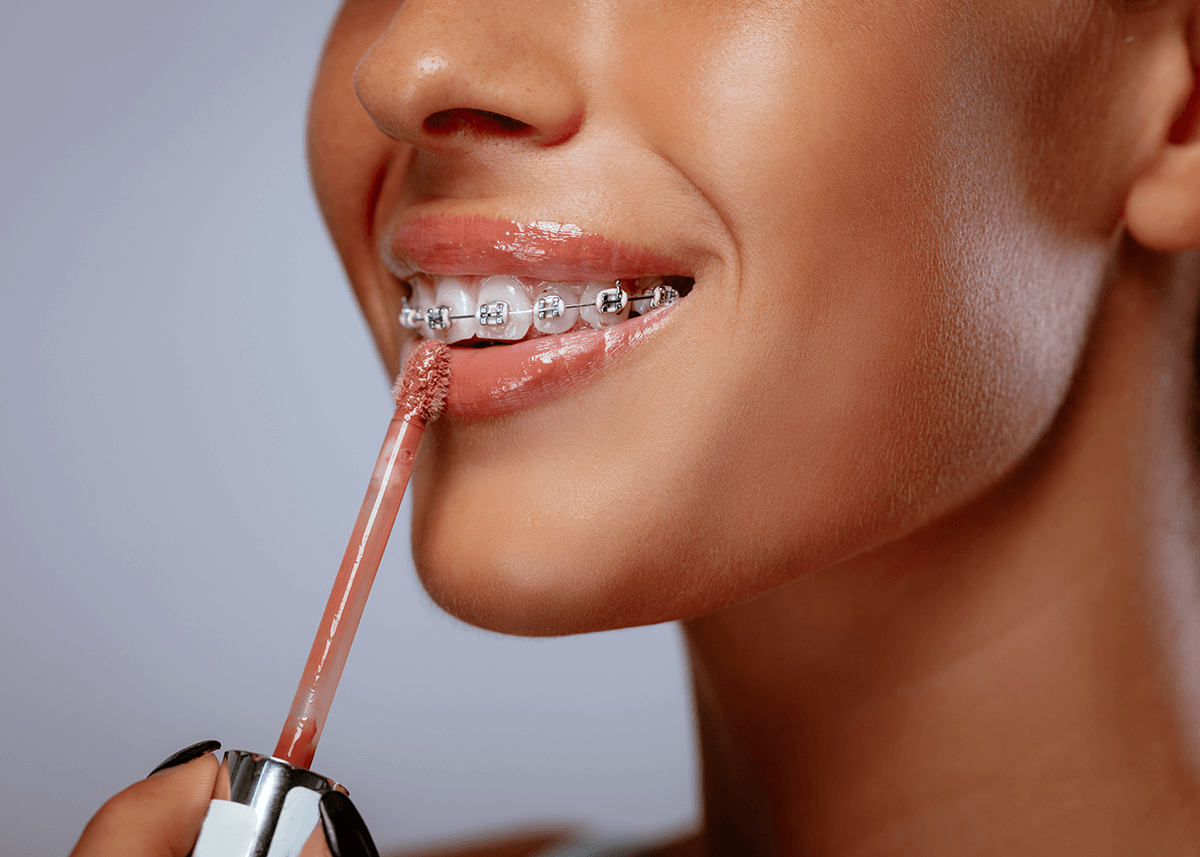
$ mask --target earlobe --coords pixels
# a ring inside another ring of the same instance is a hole
[[[1197,126],[1200,109],[1200,37],[1193,25],[1188,32],[1190,76],[1187,99],[1180,110],[1177,100],[1169,122],[1164,122],[1156,153],[1130,188],[1125,207],[1125,220],[1131,236],[1146,248],[1164,252],[1179,252],[1200,248],[1200,130]]]

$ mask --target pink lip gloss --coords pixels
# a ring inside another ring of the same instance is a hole
[[[193,857],[275,857],[300,853],[320,821],[320,800],[331,790],[348,791],[334,781],[309,770],[323,726],[372,583],[406,487],[425,425],[442,412],[449,380],[449,363],[446,345],[432,340],[414,351],[392,391],[397,406],[290,711],[273,756],[234,750],[225,753],[201,831],[192,851]]]
[[[339,680],[380,561],[411,474],[414,459],[427,423],[441,413],[448,385],[448,350],[444,344],[431,341],[421,346],[410,357],[393,393],[397,406],[305,666],[289,713],[272,756],[302,768],[310,767]]]
[[[325,609],[288,717],[272,756],[304,768],[309,768],[343,668],[410,474],[414,456],[425,426],[404,416],[398,410],[391,422],[365,498]]]
[[[576,225],[545,221],[518,223],[473,214],[430,214],[398,224],[388,235],[388,252],[393,270],[423,271],[428,274],[504,274],[570,281],[626,279],[655,275],[692,275],[691,266],[662,252],[588,232]]]
[[[650,276],[695,277],[698,259],[693,252],[681,259],[659,250],[589,232],[578,225],[545,220],[518,222],[473,214],[444,212],[411,217],[390,225],[385,231],[383,260],[399,279],[415,275],[504,275],[544,281],[631,281]],[[597,379],[624,356],[652,341],[677,313],[675,304],[641,318],[629,319],[601,330],[584,329],[484,348],[452,348],[450,360],[454,381],[446,402],[446,413],[472,419],[505,416],[554,400]]]

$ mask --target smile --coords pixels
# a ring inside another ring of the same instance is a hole
[[[692,278],[675,276],[648,276],[630,282],[622,280],[578,282],[544,281],[507,275],[475,276],[419,276],[409,282],[412,298],[405,298],[399,320],[404,327],[425,338],[435,338],[443,342],[481,347],[586,329],[603,330],[632,317],[645,316],[669,306],[692,289]]]
[[[401,360],[420,339],[438,339],[451,345],[450,367],[451,379],[444,412],[450,417],[495,418],[547,404],[599,382],[606,372],[633,352],[654,353],[652,344],[679,314],[695,284],[693,265],[655,250],[589,233],[577,226],[543,221],[521,223],[478,216],[442,213],[403,221],[384,232],[383,261],[402,290],[400,325],[412,334],[402,345]]]

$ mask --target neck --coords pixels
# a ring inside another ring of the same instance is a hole
[[[693,664],[704,769],[705,829],[701,839],[709,855],[781,855],[1167,853],[1200,848],[1200,605],[1195,484],[1187,402],[1193,385],[1190,328],[1195,318],[1194,288],[1166,286],[1200,276],[1162,268],[1161,258],[1126,264],[1104,296],[1077,380],[1052,429],[1013,473],[955,515],[859,557],[803,576],[755,600],[685,624]]]

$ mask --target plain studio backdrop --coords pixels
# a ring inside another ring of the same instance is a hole
[[[311,199],[303,157],[303,123],[309,82],[334,4],[283,0],[211,0],[205,3],[6,0],[0,7],[0,444],[0,704],[5,743],[0,812],[4,855],[64,855],[101,802],[185,744],[215,736],[229,748],[270,751],[280,729],[390,416],[388,387]],[[313,767],[346,783],[382,847],[531,822],[565,820],[608,832],[651,832],[687,825],[697,814],[694,738],[677,631],[671,625],[559,640],[523,640],[482,632],[443,615],[419,588],[409,559],[405,508],[377,580]]]

